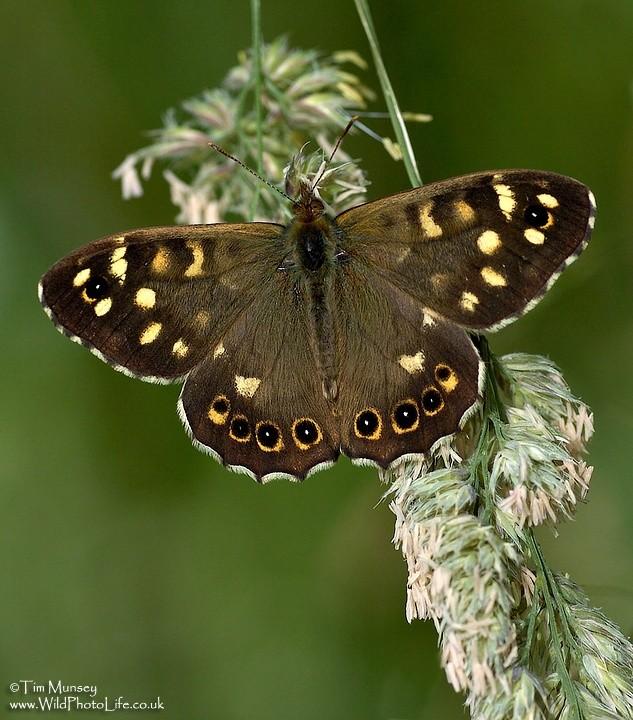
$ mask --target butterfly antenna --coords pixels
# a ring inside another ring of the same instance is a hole
[[[228,158],[247,171],[252,175],[291,202],[296,202],[284,192],[274,185],[262,177],[255,171],[236,157],[232,155],[214,142],[209,141],[208,145],[213,149]]]
[[[312,192],[317,187],[325,172],[328,166],[332,161],[336,153],[340,147],[344,138],[349,132],[353,126],[358,121],[359,117],[355,115],[351,117],[343,131],[338,138],[329,158],[323,168],[317,179],[312,183]]]

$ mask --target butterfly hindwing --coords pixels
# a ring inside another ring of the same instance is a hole
[[[523,313],[540,299],[565,266],[571,262],[584,247],[593,227],[595,207],[593,196],[586,186],[570,178],[550,173],[522,170],[479,173],[429,185],[353,208],[337,217],[337,222],[346,234],[345,249],[350,256],[377,270],[393,284],[445,318],[469,328],[480,330],[495,329]]]
[[[403,455],[425,453],[440,438],[456,431],[479,399],[482,368],[478,353],[464,330],[426,310],[421,304],[388,283],[376,273],[351,260],[339,282],[336,313],[350,325],[340,328],[338,349],[340,362],[338,409],[343,453],[359,461],[367,460],[384,468]],[[380,333],[372,332],[372,327],[380,327]]]
[[[281,226],[264,223],[239,225],[209,225],[142,229],[110,236],[81,248],[54,265],[43,277],[40,286],[40,299],[50,317],[62,332],[88,347],[101,358],[117,369],[144,379],[167,382],[182,377],[200,362],[244,308],[255,300],[258,285],[274,265]]]
[[[310,334],[309,305],[303,285],[287,273],[279,271],[260,290],[258,298],[222,336],[203,362],[191,372],[184,385],[179,403],[181,418],[199,448],[213,454],[232,469],[239,469],[264,482],[276,477],[303,479],[310,471],[331,463],[338,457],[340,444],[337,421],[324,397]]]

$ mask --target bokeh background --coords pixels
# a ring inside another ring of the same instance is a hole
[[[139,700],[163,698],[166,718],[286,719],[459,718],[463,714],[438,665],[435,632],[430,624],[404,622],[405,567],[390,543],[394,519],[385,504],[375,507],[382,491],[374,472],[343,462],[297,487],[283,482],[263,487],[224,470],[191,447],[174,412],[178,388],[150,386],[118,374],[55,332],[36,301],[36,283],[51,263],[79,245],[107,233],[138,226],[171,223],[176,214],[158,174],[142,199],[124,203],[110,173],[126,154],[145,143],[144,131],[159,126],[165,109],[219,82],[251,37],[247,2],[3,0],[0,6],[1,161],[0,166],[0,417],[1,685],[8,701],[8,683],[22,679],[97,684],[101,695]],[[533,312],[491,339],[496,352],[523,351],[547,354],[562,367],[571,386],[595,409],[597,433],[590,449],[595,473],[588,502],[558,535],[540,532],[551,565],[569,572],[628,634],[633,630],[633,289],[633,4],[626,0],[575,0],[473,3],[468,0],[388,3],[373,1],[375,20],[392,80],[404,108],[433,113],[434,122],[410,130],[425,181],[481,169],[523,166],[554,170],[580,178],[594,188],[599,210],[593,244]],[[268,40],[286,32],[295,46],[369,51],[350,0],[322,0],[317,3],[263,2],[263,30]],[[375,197],[406,188],[406,173],[371,139],[356,135],[346,147],[365,162]]]

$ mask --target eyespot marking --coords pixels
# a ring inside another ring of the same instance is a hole
[[[143,331],[140,336],[139,341],[141,345],[150,344],[156,340],[160,333],[162,328],[162,324],[157,322],[153,322],[148,325]]]
[[[322,432],[318,424],[310,418],[300,418],[295,420],[292,426],[292,433],[293,439],[298,448],[302,450],[307,450],[321,442],[322,438]]]
[[[241,396],[244,397],[252,398],[260,386],[261,380],[255,377],[246,377],[235,375],[234,382],[237,393]]]
[[[184,273],[186,277],[194,277],[202,275],[202,267],[204,259],[204,254],[202,246],[198,241],[190,240],[186,243],[192,253],[193,258],[191,263],[187,268]]]
[[[223,425],[227,420],[230,409],[230,400],[224,395],[217,395],[214,399],[209,408],[208,413],[208,417],[214,424]]]
[[[468,312],[475,312],[476,307],[479,303],[479,299],[474,293],[470,292],[463,292],[461,297],[460,304],[462,308]]]
[[[268,421],[261,421],[257,423],[255,435],[259,448],[265,452],[280,452],[284,447],[282,434],[280,428],[275,423]]]
[[[431,215],[431,212],[433,205],[432,203],[425,203],[420,207],[419,214],[419,222],[425,234],[430,238],[435,238],[440,237],[443,233],[442,228],[435,221]]]
[[[73,287],[79,287],[85,284],[88,280],[90,276],[91,270],[90,268],[84,268],[78,272],[75,276],[73,280]]]
[[[155,291],[149,288],[140,288],[137,292],[135,296],[135,304],[139,307],[143,309],[150,309],[154,307],[156,298],[156,294]]]
[[[529,228],[524,231],[524,236],[526,240],[532,244],[537,245],[542,245],[545,241],[545,234],[542,232],[533,228]]]
[[[502,244],[498,233],[492,230],[486,230],[477,238],[477,245],[479,249],[483,254],[490,255],[494,254]]]
[[[398,434],[403,434],[415,431],[419,426],[419,422],[420,418],[419,413],[418,406],[414,399],[409,398],[396,405],[391,415],[391,421],[392,429]]]
[[[112,301],[109,297],[98,301],[94,306],[94,311],[97,316],[101,317],[108,313],[112,306]]]
[[[157,251],[152,261],[151,266],[152,271],[157,274],[163,274],[167,272],[171,263],[170,253],[166,248],[160,247]]]
[[[375,408],[368,408],[357,413],[354,422],[354,431],[356,436],[362,439],[369,440],[375,440],[379,439],[382,433],[382,420],[379,411]]]
[[[537,198],[542,205],[549,209],[553,209],[559,206],[558,200],[553,196],[546,193],[537,195]]]
[[[189,348],[182,338],[180,338],[173,344],[172,351],[173,354],[182,359],[188,354]]]
[[[401,367],[408,373],[412,375],[424,370],[425,355],[422,351],[418,351],[415,355],[402,355],[398,361]]]
[[[527,206],[524,212],[524,220],[526,224],[534,228],[542,228],[546,226],[548,227],[552,219],[551,213],[541,204],[534,204]]]
[[[512,215],[516,207],[516,202],[514,193],[508,185],[502,184],[495,184],[493,187],[498,197],[498,203],[500,209],[508,221],[512,220]]]
[[[82,289],[81,296],[84,301],[90,304],[103,299],[108,296],[110,289],[110,282],[105,278],[101,276],[95,276],[88,279]]]
[[[231,421],[229,429],[229,437],[238,442],[247,443],[251,438],[251,427],[249,421],[244,415],[236,414]]]
[[[429,386],[424,391],[422,395],[422,405],[425,415],[429,416],[433,416],[439,413],[444,407],[444,400],[440,392],[433,386]]]
[[[491,286],[496,287],[501,287],[506,286],[507,282],[503,275],[492,268],[488,266],[481,268],[481,276],[485,283]]]
[[[448,393],[454,391],[458,384],[459,380],[455,371],[448,365],[441,363],[435,367],[435,378],[444,391]]]

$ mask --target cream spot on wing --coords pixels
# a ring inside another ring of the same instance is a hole
[[[152,261],[151,266],[152,271],[157,274],[164,274],[169,268],[171,261],[169,252],[165,247],[160,247],[157,251]]]
[[[589,217],[588,223],[588,227],[593,230],[593,229],[595,225],[595,215],[594,217],[593,215]]]
[[[79,271],[75,276],[73,280],[73,284],[75,287],[79,287],[86,283],[90,276],[91,272],[90,268],[86,268]]]
[[[412,375],[416,373],[424,370],[424,365],[425,357],[423,351],[419,351],[414,355],[402,355],[398,361],[401,367],[407,372]]]
[[[396,263],[402,263],[409,256],[411,252],[411,248],[407,247],[404,247],[396,251],[397,255],[396,256]]]
[[[524,235],[525,239],[532,244],[537,245],[542,245],[545,241],[545,237],[544,233],[540,231],[533,228],[529,228],[524,231]]]
[[[221,356],[225,354],[225,348],[222,342],[220,342],[216,347],[214,350],[213,354],[213,358],[216,359]]]
[[[419,222],[424,232],[428,237],[433,238],[440,237],[442,234],[442,228],[434,220],[431,215],[432,203],[426,203],[420,207],[419,216]]]
[[[95,314],[98,316],[102,316],[108,313],[111,308],[112,304],[111,298],[105,298],[95,303],[94,308]]]
[[[198,325],[202,327],[206,326],[209,322],[210,318],[210,313],[205,310],[200,310],[195,314],[194,318],[194,322]]]
[[[192,252],[193,258],[192,262],[187,268],[184,273],[186,277],[194,277],[202,274],[202,266],[204,259],[204,253],[201,245],[199,242],[190,240],[186,243]]]
[[[552,209],[558,207],[559,203],[557,199],[553,196],[549,194],[546,193],[537,195],[537,198],[541,204],[547,208]]]
[[[244,397],[252,398],[259,387],[261,382],[260,378],[252,377],[245,377],[236,375],[234,381],[237,393],[241,396]]]
[[[497,184],[493,186],[498,198],[499,207],[508,221],[512,219],[512,214],[516,206],[516,202],[513,191],[511,189],[508,185],[501,184]]]
[[[125,256],[127,248],[125,247],[117,247],[112,253],[110,257],[110,273],[118,279],[120,283],[124,282],[128,264]]]
[[[115,244],[122,245],[125,241],[125,236],[123,235],[121,235],[114,238],[113,241]]]
[[[157,322],[149,324],[143,331],[140,336],[139,341],[141,345],[145,345],[154,342],[161,332],[162,324]]]
[[[468,223],[472,222],[476,218],[476,214],[474,210],[466,201],[462,200],[458,200],[455,204],[455,210],[458,216],[464,223]]]
[[[481,269],[481,275],[485,283],[491,286],[497,287],[501,287],[507,284],[505,277],[500,273],[490,267],[486,266]]]
[[[479,299],[474,293],[468,292],[463,292],[461,297],[460,304],[463,309],[469,312],[474,312],[476,307],[479,303]]]
[[[150,309],[154,307],[156,299],[155,291],[149,288],[140,288],[137,292],[135,298],[135,304],[139,307],[143,309]]]
[[[187,354],[189,350],[188,345],[184,342],[182,338],[177,340],[174,344],[172,348],[172,353],[180,358],[184,358]]]
[[[501,245],[501,241],[497,232],[490,230],[486,230],[478,237],[477,243],[479,250],[486,255],[493,255]]]
[[[427,307],[423,307],[423,327],[431,327],[435,326],[437,314],[433,311]]]

